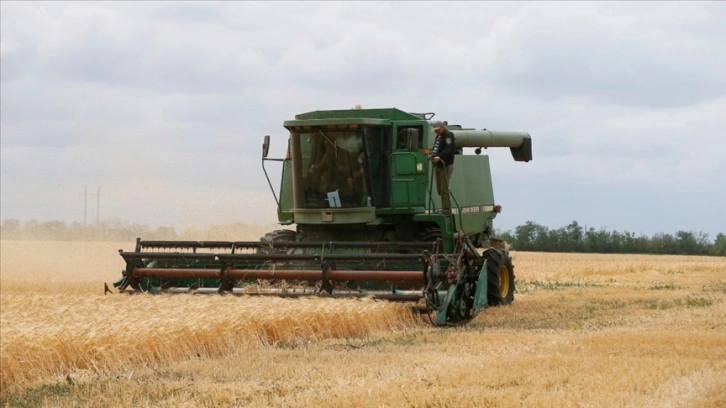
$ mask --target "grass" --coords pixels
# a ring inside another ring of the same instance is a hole
[[[24,393],[18,393],[10,396],[7,401],[7,405],[25,408],[34,408],[40,406],[48,400],[62,399],[68,396],[73,392],[82,394],[83,390],[74,390],[75,382],[69,374],[65,381],[49,384],[45,384],[27,389]]]
[[[540,290],[557,291],[569,288],[601,287],[604,284],[590,281],[538,281],[540,280],[528,281],[516,281],[516,287],[519,293],[527,293],[533,291]]]
[[[672,282],[653,282],[649,287],[650,290],[673,290],[681,288]]]
[[[288,299],[221,296],[103,296],[103,282],[115,279],[121,268],[116,250],[124,244],[2,242],[0,279],[0,406],[67,407],[116,406],[191,407],[203,406],[456,407],[561,407],[659,406],[718,407],[726,405],[726,260],[722,258],[513,253],[518,291],[513,306],[489,308],[464,327],[433,329],[412,316],[405,305],[380,302],[325,299]]]
[[[665,310],[680,307],[707,307],[713,305],[713,301],[705,298],[693,298],[689,297],[685,299],[674,299],[670,300],[654,299],[646,299],[640,302],[643,306],[649,309]]]

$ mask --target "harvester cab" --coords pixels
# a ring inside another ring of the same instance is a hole
[[[488,156],[480,154],[483,147],[509,147],[515,161],[532,160],[531,136],[527,133],[468,129],[454,124],[447,128],[455,135],[457,155],[449,187],[453,204],[451,214],[440,212],[441,200],[433,185],[433,166],[428,157],[436,135],[432,127],[432,113],[410,113],[392,108],[317,111],[301,114],[283,124],[289,133],[286,158],[269,158],[270,136],[265,136],[262,147],[262,168],[276,201],[279,224],[295,228],[272,231],[257,241],[198,242],[194,241],[144,241],[138,238],[134,252],[119,251],[127,266],[115,286],[121,291],[217,292],[254,295],[271,294],[288,297],[313,296],[370,297],[390,300],[418,302],[416,309],[428,313],[437,325],[454,324],[468,321],[487,306],[512,303],[514,291],[514,269],[505,244],[493,237],[493,219],[502,209],[494,200]],[[282,163],[280,186],[275,190],[264,164],[270,160]],[[464,148],[475,148],[474,154],[465,154]]]

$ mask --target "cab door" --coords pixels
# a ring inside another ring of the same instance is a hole
[[[393,151],[391,155],[391,207],[396,208],[412,208],[425,206],[426,190],[427,179],[425,169],[425,162],[426,158],[423,152],[423,126],[420,121],[407,123],[398,121],[393,130]]]

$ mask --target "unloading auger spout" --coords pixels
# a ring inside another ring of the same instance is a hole
[[[485,130],[452,130],[456,139],[456,146],[460,148],[467,147],[483,148],[496,147],[506,147],[510,148],[514,160],[526,162],[532,160],[532,142],[530,134],[525,132],[503,131],[494,131],[483,129]]]

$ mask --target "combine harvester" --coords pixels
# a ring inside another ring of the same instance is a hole
[[[457,154],[450,186],[453,208],[450,214],[441,211],[429,154],[435,138],[431,113],[409,113],[392,108],[318,111],[300,114],[283,123],[289,134],[286,158],[267,158],[271,139],[265,135],[262,147],[262,167],[276,201],[279,224],[292,228],[272,231],[257,241],[152,241],[137,239],[134,252],[119,251],[126,264],[120,280],[113,284],[122,292],[234,293],[247,295],[365,297],[417,303],[414,308],[428,314],[436,325],[465,324],[487,306],[506,305],[513,301],[515,283],[513,264],[503,242],[493,237],[493,219],[502,209],[494,200],[488,155],[481,155],[482,148],[509,147],[515,162],[532,160],[531,136],[527,133],[468,129],[454,124],[447,127],[455,136]],[[268,160],[282,163],[280,188],[276,193],[264,166]]]

